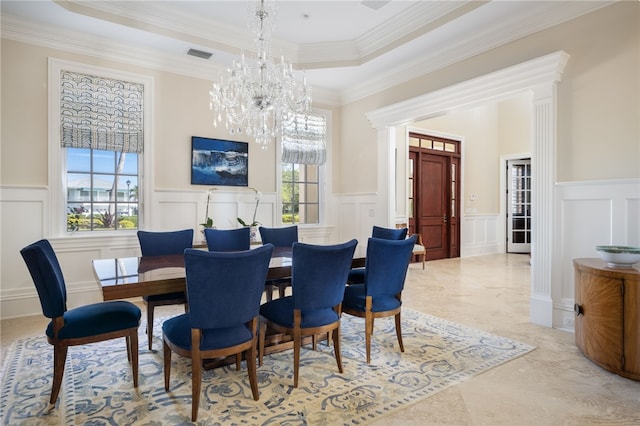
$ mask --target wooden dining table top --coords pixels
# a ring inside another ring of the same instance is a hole
[[[184,291],[186,290],[184,259],[184,254],[175,254],[172,255],[112,258],[106,259],[96,259],[92,261],[94,275],[101,288],[104,300],[113,300]],[[291,276],[292,252],[290,248],[275,247],[271,258],[266,280],[270,280],[286,278]],[[351,266],[356,267],[364,266],[364,258],[354,258]]]

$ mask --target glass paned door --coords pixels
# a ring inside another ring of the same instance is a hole
[[[508,213],[507,222],[507,252],[516,253],[530,253],[531,249],[531,159],[523,159],[521,160],[509,160],[507,163],[507,170],[509,186],[507,197],[507,209]]]

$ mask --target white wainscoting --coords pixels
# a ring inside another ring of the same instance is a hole
[[[498,232],[499,215],[495,214],[491,215],[471,214],[467,214],[463,216],[461,226],[461,244],[460,242],[461,257],[466,257],[489,254],[499,253]]]
[[[553,327],[572,331],[574,327],[574,277],[573,258],[597,258],[596,245],[621,245],[640,246],[640,179],[589,182],[571,182],[558,184],[556,193],[557,199],[554,251],[559,256],[554,256],[553,281],[561,285],[553,285]]]
[[[101,293],[93,275],[91,260],[97,258],[108,258],[140,255],[139,246],[135,230],[102,235],[75,233],[59,238],[51,237],[52,233],[49,229],[47,187],[11,186],[2,186],[0,192],[1,222],[0,315],[2,319],[42,313],[36,290],[19,251],[29,244],[43,238],[49,239],[57,254],[65,277],[69,308],[102,300]],[[157,190],[153,195],[150,215],[152,223],[142,224],[141,228],[154,231],[184,229],[195,229],[194,243],[203,241],[200,223],[204,222],[207,194],[207,188],[202,190]],[[254,192],[246,188],[213,190],[209,212],[218,228],[227,229],[238,227],[237,216],[248,222],[252,219],[256,203]],[[301,241],[325,245],[333,240],[334,225],[318,226],[300,226],[299,237]],[[266,226],[275,226],[277,214],[275,193],[263,193],[255,219]]]
[[[377,218],[378,214],[377,209],[377,195],[373,193],[363,193],[361,194],[342,194],[338,197],[339,207],[339,237],[340,241],[347,241],[355,237],[359,242],[356,248],[355,256],[366,256],[366,243],[371,234],[372,227],[375,225],[382,226],[391,226],[383,223]]]

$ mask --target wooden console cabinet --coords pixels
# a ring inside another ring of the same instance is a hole
[[[640,380],[640,270],[633,268],[611,268],[601,259],[574,259],[575,277],[575,343],[587,358],[609,371],[634,380]]]

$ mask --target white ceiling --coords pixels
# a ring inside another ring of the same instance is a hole
[[[328,1],[278,1],[273,40],[274,57],[282,55],[298,69],[304,69],[314,90],[314,97],[332,103],[348,102],[446,66],[608,5],[612,1],[400,1],[358,1],[354,0]],[[225,69],[240,52],[252,50],[252,35],[247,25],[250,1],[21,1],[3,0],[0,4],[2,19],[2,37],[90,54],[110,59],[216,80],[220,70]],[[214,55],[208,60],[185,55],[189,47],[210,52]],[[362,3],[382,6],[376,9]]]

